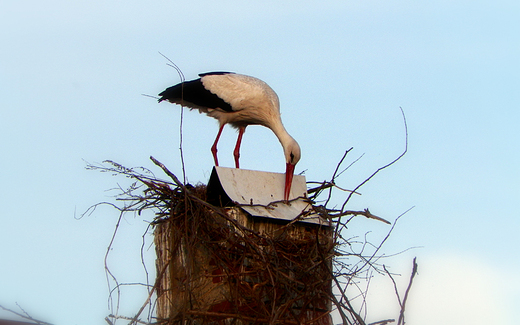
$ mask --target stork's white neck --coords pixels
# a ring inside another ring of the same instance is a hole
[[[277,137],[284,148],[285,148],[285,145],[294,140],[286,130],[281,121],[278,123],[272,123],[274,124],[269,126],[273,132]]]
[[[283,125],[280,120],[280,123],[276,123],[270,127],[279,140],[283,148],[286,161],[288,163],[296,164],[300,158],[300,148],[298,144],[294,138],[288,133]]]

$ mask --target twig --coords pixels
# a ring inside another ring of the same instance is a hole
[[[406,304],[408,297],[408,295],[412,285],[414,277],[416,276],[418,268],[418,266],[416,262],[416,257],[414,257],[413,261],[413,265],[411,274],[408,286],[405,292],[405,293],[402,304],[401,305],[401,309],[398,322],[398,325],[404,325],[405,323],[405,316],[404,318]]]
[[[114,323],[109,320],[109,317],[111,318],[118,319],[126,320],[130,320],[135,323],[144,324],[150,325],[150,323],[139,320],[135,320],[130,317],[119,315],[110,314],[107,318],[106,316],[105,320],[109,325],[113,325]]]
[[[118,231],[120,223],[124,214],[123,209],[120,214],[110,241],[105,254],[104,263],[106,274],[107,284],[110,291],[110,277],[115,282],[117,290],[117,302],[115,312],[117,314],[119,309],[120,297],[120,293],[121,295],[119,284],[116,277],[114,275],[110,270],[108,266],[108,258]],[[112,296],[110,293],[109,298],[109,309],[113,310]]]
[[[391,224],[392,223],[380,217],[376,216],[371,213],[370,213],[369,209],[365,209],[364,211],[358,211],[346,210],[336,215],[332,215],[333,218],[339,217],[347,215],[360,215],[364,216],[369,219],[372,219],[377,220],[383,222],[387,224]]]
[[[163,164],[157,160],[152,156],[150,156],[150,159],[166,173],[175,183],[178,186],[184,191],[188,191],[187,190],[183,182],[182,184],[179,179],[170,171],[169,171],[167,167]]]
[[[396,225],[398,220],[404,215],[412,209],[414,208],[412,207],[411,207],[396,218],[396,219],[392,225],[391,229],[390,229],[385,237],[372,255],[365,263],[361,268],[362,269],[364,269],[365,266],[371,263],[372,259],[376,256],[377,253],[381,248],[386,241],[387,241]]]
[[[183,174],[183,183],[186,183],[186,175],[184,158],[183,149],[183,126],[184,106],[184,102],[183,98],[184,92],[184,87],[185,77],[182,71],[173,61],[159,51],[159,54],[169,61],[169,66],[174,68],[177,72],[181,82],[181,108],[180,112],[179,137],[179,149],[180,153],[181,163]]]
[[[343,210],[354,192],[358,192],[356,191],[365,184],[371,179],[378,173],[394,164],[399,160],[406,154],[408,147],[408,130],[407,126],[406,117],[402,108],[400,107],[403,119],[405,130],[405,147],[403,152],[396,158],[389,163],[379,168],[372,174],[357,186],[349,195],[343,204],[342,209]]]
[[[308,195],[316,192],[320,192],[323,190],[333,187],[345,192],[353,192],[352,190],[345,189],[332,182],[328,181],[321,182],[315,182],[309,181],[311,182],[307,182],[307,184],[320,184],[320,186],[313,188],[309,188],[307,191]],[[361,195],[361,193],[355,191],[354,194]]]
[[[150,291],[147,298],[145,302],[134,317],[132,318],[130,323],[128,324],[130,325],[135,323],[140,322],[138,319],[140,315],[146,306],[150,301],[151,298],[153,294],[157,288],[169,265],[171,261],[167,261],[159,274],[157,275],[156,280],[154,285]]]
[[[39,325],[53,325],[50,323],[38,320],[29,315],[18,303],[15,304],[21,309],[22,313],[20,313],[0,305],[0,309],[2,309],[13,314],[29,321],[34,322]]]
[[[393,284],[394,290],[400,307],[402,310],[402,301],[399,294],[399,290],[398,290],[396,282],[392,275],[388,270],[386,267],[386,265],[383,265],[383,267],[385,271],[390,278]]]
[[[380,321],[379,321],[368,324],[369,325],[387,325],[389,323],[395,322],[395,319],[388,319]]]
[[[403,299],[400,298],[400,296],[398,288],[396,282],[391,274],[386,267],[387,266],[383,266],[385,271],[390,278],[393,284],[396,295],[400,306],[400,310],[399,317],[397,325],[404,325],[405,323],[405,310],[406,304],[408,297],[409,292],[411,288],[413,281],[414,278],[417,273],[418,266],[416,262],[416,257],[415,259],[414,257],[413,262],[412,270],[409,282]]]

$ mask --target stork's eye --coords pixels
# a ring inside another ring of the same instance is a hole
[[[291,159],[290,160],[292,163],[294,159],[294,155],[291,151],[290,156]]]

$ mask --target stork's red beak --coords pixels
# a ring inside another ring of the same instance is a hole
[[[284,201],[288,202],[289,199],[290,189],[291,191],[292,181],[295,167],[296,166],[290,163],[287,163],[286,166],[286,176],[284,194]]]

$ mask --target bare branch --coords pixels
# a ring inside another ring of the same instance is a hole
[[[402,108],[400,107],[403,119],[405,130],[405,147],[403,152],[396,158],[389,163],[379,168],[372,174],[356,187],[349,195],[343,204],[342,209],[343,210],[350,199],[353,193],[354,192],[358,192],[356,191],[365,184],[381,171],[393,165],[405,155],[408,149],[408,129],[406,119],[406,117]]]
[[[389,323],[395,322],[395,319],[388,319],[380,321],[379,321],[368,324],[369,325],[387,325]]]
[[[414,279],[417,273],[418,267],[417,263],[416,262],[416,258],[414,258],[413,261],[413,265],[411,274],[408,286],[405,292],[405,294],[401,305],[401,309],[399,317],[398,325],[404,325],[405,323],[405,315],[404,317],[406,304],[408,297],[408,295],[412,285]]]
[[[42,325],[52,325],[51,323],[45,322],[34,318],[30,315],[17,303],[16,304],[20,309],[22,312],[20,313],[0,305],[0,309],[4,310],[17,316],[35,323],[35,324]]]

